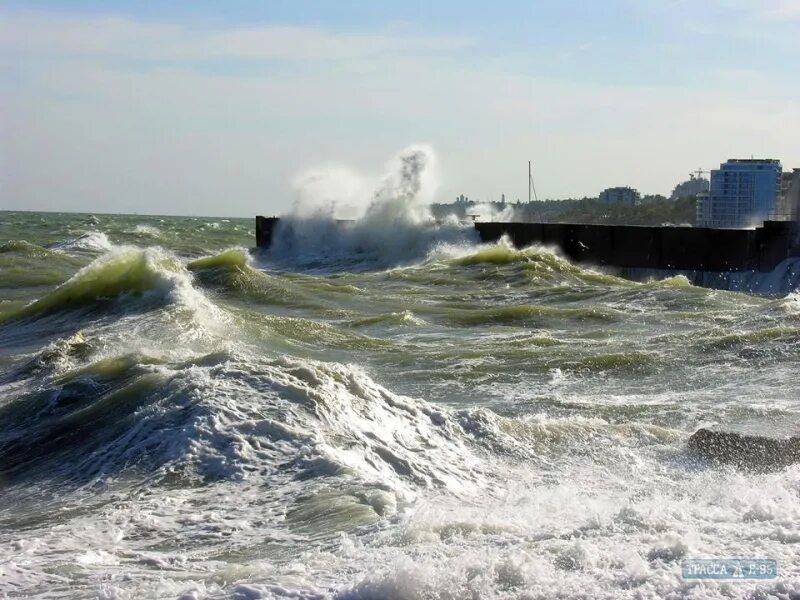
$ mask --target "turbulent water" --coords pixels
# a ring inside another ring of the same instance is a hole
[[[800,430],[800,300],[793,296],[772,299],[693,287],[683,278],[641,284],[576,267],[546,249],[477,244],[467,227],[387,220],[385,212],[349,229],[308,216],[270,252],[250,253],[254,238],[252,220],[127,216],[0,213],[0,598],[334,598],[340,600],[453,600],[465,598],[796,598],[800,592],[800,467],[738,469],[705,463],[686,452],[687,437],[702,425],[787,436]],[[768,581],[692,582],[681,577],[681,560],[699,557],[776,559],[781,575]]]

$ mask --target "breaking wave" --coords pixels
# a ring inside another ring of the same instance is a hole
[[[615,425],[599,419],[538,419],[527,422],[501,417],[486,409],[451,410],[389,391],[356,366],[283,356],[266,360],[247,354],[246,349],[222,350],[177,361],[139,353],[123,353],[92,360],[91,342],[79,334],[52,351],[74,357],[68,368],[52,375],[47,387],[0,407],[0,475],[8,480],[55,479],[80,483],[127,473],[168,481],[176,477],[201,483],[223,479],[285,482],[291,479],[350,478],[388,490],[398,498],[411,499],[420,489],[441,489],[460,497],[479,492],[505,472],[497,461],[525,460],[529,468],[565,444],[585,444],[587,435],[635,440],[645,433],[668,438],[675,434],[641,424]]]
[[[312,477],[355,476],[407,496],[416,488],[442,487],[455,492],[464,491],[491,470],[467,439],[478,434],[479,443],[506,437],[496,428],[487,431],[486,417],[450,413],[415,399],[395,394],[374,382],[358,367],[283,357],[263,362],[237,353],[221,352],[174,363],[142,355],[119,355],[96,361],[58,375],[49,388],[2,407],[2,422],[6,424],[0,435],[1,474],[9,479],[50,478],[85,481],[138,468],[149,476],[155,470],[203,480],[275,476],[307,478]]]
[[[97,258],[51,292],[16,311],[4,316],[4,320],[37,317],[62,311],[91,306],[96,303],[113,301],[131,297],[160,301],[166,300],[181,303],[197,301],[199,293],[192,286],[190,276],[179,259],[169,253],[157,248],[140,249],[129,247],[118,247]]]
[[[528,280],[533,282],[552,283],[556,280],[568,278],[577,281],[593,284],[631,286],[630,282],[610,274],[579,266],[571,262],[552,249],[539,245],[533,245],[523,248],[516,248],[508,237],[504,236],[498,242],[481,244],[476,246],[441,244],[432,251],[426,262],[430,264],[442,262],[452,267],[516,267],[528,275]],[[504,277],[513,276],[513,272],[503,272]]]
[[[101,253],[109,251],[113,248],[113,244],[105,233],[101,232],[90,232],[82,234],[78,237],[52,245],[50,249],[62,252],[73,253]]]
[[[243,269],[249,266],[249,260],[246,250],[239,248],[233,248],[216,255],[205,257],[191,261],[187,264],[187,268],[191,271],[196,271],[206,269],[220,268],[229,269]]]

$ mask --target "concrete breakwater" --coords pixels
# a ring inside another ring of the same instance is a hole
[[[494,241],[506,234],[519,248],[536,243],[557,248],[573,262],[624,268],[701,271],[771,271],[785,259],[800,255],[796,223],[771,221],[756,229],[718,229],[687,227],[657,227],[610,225],[516,223],[476,223],[475,227],[484,241]]]
[[[523,247],[535,244],[554,248],[571,261],[611,269],[624,276],[634,279],[659,278],[683,273],[693,284],[717,288],[759,292],[760,281],[771,279],[766,275],[779,271],[781,282],[771,282],[765,293],[785,293],[795,288],[794,279],[800,279],[800,269],[794,274],[796,258],[800,258],[800,229],[795,222],[767,221],[763,226],[753,229],[717,229],[692,227],[568,224],[550,223],[478,222],[473,225],[483,242],[494,242],[506,235],[516,247]],[[279,218],[258,216],[256,220],[257,247],[269,249],[281,223]]]

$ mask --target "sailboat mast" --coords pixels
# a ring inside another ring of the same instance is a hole
[[[531,161],[528,161],[529,172],[528,183],[528,202],[531,203],[531,190],[533,193],[533,198],[538,201],[538,196],[536,193],[535,185],[532,178]]]

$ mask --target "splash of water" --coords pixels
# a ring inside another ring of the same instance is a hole
[[[314,169],[300,176],[295,183],[295,198],[291,212],[283,216],[273,244],[273,255],[278,258],[298,260],[302,262],[363,261],[384,265],[411,260],[424,256],[439,242],[462,243],[473,240],[474,231],[453,219],[437,222],[431,214],[430,204],[435,196],[439,180],[436,156],[432,148],[425,145],[415,145],[407,148],[387,163],[384,175],[376,179],[360,175],[347,167],[331,166]]]
[[[313,168],[301,174],[294,182],[294,198],[291,212],[283,218],[307,219],[312,218],[326,218],[344,220],[380,220],[391,219],[410,220],[415,222],[432,220],[428,206],[435,194],[439,181],[436,154],[428,145],[411,145],[387,162],[382,176],[376,177],[361,174],[344,165],[329,165]]]
[[[469,208],[469,213],[479,221],[508,222],[520,221],[524,220],[516,208],[510,204],[506,204],[501,207],[492,203],[478,203]]]

